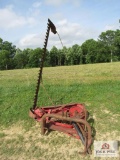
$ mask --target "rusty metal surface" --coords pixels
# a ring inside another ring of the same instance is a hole
[[[40,64],[40,69],[38,74],[38,78],[36,88],[34,97],[33,106],[32,108],[35,109],[37,105],[38,94],[39,90],[42,77],[42,72],[45,59],[46,55],[46,50],[49,36],[50,28],[52,33],[53,32],[55,35],[57,33],[55,25],[52,23],[50,19],[48,19],[47,30],[45,38],[43,52]]]
[[[84,104],[75,103],[71,104],[66,104],[54,106],[42,107],[38,108],[37,105],[38,93],[39,91],[42,78],[42,73],[45,59],[46,55],[46,50],[49,36],[50,30],[55,34],[57,33],[55,25],[52,23],[50,19],[48,19],[47,28],[47,30],[44,43],[43,52],[40,64],[40,68],[39,70],[37,83],[34,97],[33,106],[34,107],[30,108],[29,115],[31,118],[37,119],[36,120],[41,123],[41,133],[42,135],[45,134],[45,129],[49,130],[49,129],[58,131],[63,132],[78,139],[82,139],[79,134],[80,132],[84,139],[83,146],[84,144],[84,151],[79,153],[86,155],[84,154],[88,153],[91,154],[91,150],[90,147],[92,143],[91,128],[88,122],[87,121],[87,111],[85,108]],[[75,122],[75,126],[74,124]]]
[[[57,106],[43,107],[38,108],[38,106],[36,109],[32,109],[31,107],[30,111],[34,114],[37,121],[40,121],[43,115],[49,113],[53,113],[68,117],[75,117],[83,119],[86,119],[86,113],[87,115],[86,111],[87,112],[84,105],[79,103],[75,103],[71,104],[66,104]]]
[[[86,141],[86,145],[84,147],[84,151],[79,153],[84,154],[86,154],[88,150],[89,149],[92,142],[92,138],[91,134],[92,136],[91,128],[89,124],[86,120],[75,118],[65,117],[55,114],[44,114],[41,120],[41,134],[44,135],[45,133],[46,123],[46,119],[47,117],[52,118],[54,118],[67,121],[72,122],[81,123],[85,125],[87,129],[88,133]]]
[[[70,134],[71,135],[75,134],[76,136],[77,133],[75,129],[72,129],[59,126],[54,125],[50,125],[48,128],[48,129],[55,130],[65,133],[69,135]],[[78,138],[78,135],[77,138],[79,139],[81,138]]]
[[[31,109],[30,112],[30,116],[35,119],[39,122],[41,122],[42,135],[43,134],[45,133],[45,130],[55,130],[66,133],[68,135],[81,140],[84,138],[84,143],[82,140],[83,145],[85,146],[84,151],[82,154],[89,153],[90,155],[91,151],[90,146],[92,142],[91,132],[91,128],[87,121],[87,111],[85,108],[84,104],[74,103],[70,104],[67,104],[55,106],[50,106],[46,107],[36,108],[35,110]],[[82,135],[82,137],[81,137],[72,124],[74,122],[75,122],[79,129]]]

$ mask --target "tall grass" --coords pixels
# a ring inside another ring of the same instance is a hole
[[[62,160],[60,159],[69,160],[82,160],[83,158],[78,153],[83,148],[79,141],[58,132],[53,132],[43,137],[40,133],[40,125],[33,120],[29,118],[28,114],[30,106],[32,107],[38,72],[38,69],[33,69],[14,70],[4,71],[0,71],[0,124],[1,128],[0,133],[0,159],[14,160],[18,159],[19,160],[23,159],[30,160],[28,159],[41,160],[47,159],[54,160]],[[120,63],[115,63],[93,64],[87,65],[69,66],[44,68],[43,75],[43,81],[40,89],[37,106],[46,106],[60,104],[64,104],[73,102],[84,103],[91,116],[93,120],[94,130],[96,140],[119,140],[120,134],[119,120],[120,108],[120,67]],[[94,158],[93,154],[90,156],[84,157],[85,160],[93,160]]]
[[[59,104],[64,104],[74,102],[85,103],[87,108],[91,111],[92,115],[95,112],[99,114],[102,110],[107,109],[113,114],[118,114],[120,111],[120,97],[119,99],[120,91],[120,74],[119,70],[120,66],[120,63],[108,63],[104,64],[96,64],[72,66],[44,68],[43,75],[43,82],[40,88],[39,96],[38,101],[38,106],[48,106],[54,104],[54,105]],[[0,90],[1,94],[0,103],[0,125],[4,126],[8,126],[19,121],[27,121],[24,123],[32,123],[28,117],[28,112],[30,107],[32,107],[33,103],[34,94],[36,86],[36,82],[38,71],[38,69],[25,69],[23,70],[18,70],[0,71]]]

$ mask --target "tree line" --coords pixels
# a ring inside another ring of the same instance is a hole
[[[112,31],[114,30],[107,30],[106,32],[102,32],[99,36],[97,40],[91,39],[86,40],[82,45],[80,45],[76,44],[68,48],[64,46],[62,49],[57,49],[54,45],[49,52],[47,49],[47,51],[46,58],[44,63],[45,65],[43,66],[53,66],[74,65],[84,64],[95,63],[100,63],[107,62],[120,61],[120,30]],[[41,62],[41,57],[43,52],[42,48],[31,49],[29,48],[22,50],[18,48],[16,48],[16,46],[11,43],[7,41],[3,41],[1,37],[0,39],[0,70],[15,69],[39,67]]]

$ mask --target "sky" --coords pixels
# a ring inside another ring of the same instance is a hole
[[[61,38],[64,46],[69,47],[75,44],[80,45],[89,39],[93,39],[97,40],[101,32],[105,32],[107,30],[113,30],[120,29],[120,25],[119,21],[120,17],[120,0],[0,0],[0,37],[5,41],[9,41],[18,48],[22,49],[29,48],[33,48],[33,49],[38,47],[43,48],[43,45],[47,27],[48,18],[54,23]],[[50,33],[48,44],[48,49],[51,49],[54,45],[58,48],[62,48],[59,38],[57,34]]]

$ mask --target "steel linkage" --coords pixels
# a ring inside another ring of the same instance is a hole
[[[44,135],[46,131],[52,130],[56,130],[68,134],[68,135],[81,140],[84,146],[84,151],[79,153],[86,154],[91,154],[91,150],[90,147],[92,143],[92,137],[91,128],[88,122],[87,123],[88,114],[87,110],[86,110],[84,105],[79,103],[69,104],[55,106],[41,107],[37,107],[38,92],[39,92],[41,80],[42,78],[42,72],[45,58],[46,54],[46,48],[47,46],[50,29],[55,34],[57,33],[55,25],[48,19],[48,23],[46,35],[44,45],[42,58],[39,71],[37,84],[35,93],[33,106],[34,107],[30,108],[29,116],[41,123],[41,134]]]

